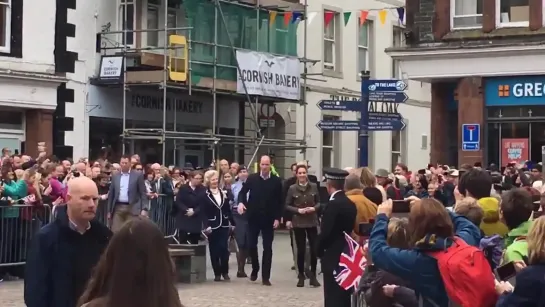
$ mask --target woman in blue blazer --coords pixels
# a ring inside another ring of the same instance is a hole
[[[229,253],[228,243],[230,228],[235,225],[230,208],[228,196],[226,191],[219,188],[219,175],[217,171],[213,170],[208,170],[204,176],[204,184],[206,191],[199,196],[199,203],[204,213],[204,223],[205,231],[208,235],[210,257],[215,277],[214,281],[221,281],[222,276],[224,280],[230,280],[228,264],[230,252]]]

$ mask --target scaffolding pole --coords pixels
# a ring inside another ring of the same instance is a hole
[[[260,29],[260,13],[261,5],[259,0],[255,5],[225,0],[208,0],[213,2],[215,7],[214,34],[214,42],[195,42],[204,45],[213,45],[214,49],[212,92],[213,98],[213,117],[212,132],[196,134],[189,132],[177,131],[177,118],[174,114],[173,131],[167,131],[167,98],[168,88],[187,90],[191,97],[193,90],[201,92],[211,92],[207,90],[192,87],[191,75],[193,62],[191,58],[192,46],[192,38],[191,31],[194,27],[179,27],[169,28],[168,23],[169,8],[166,0],[163,0],[163,10],[164,29],[135,29],[129,30],[127,25],[128,15],[127,3],[123,3],[123,29],[119,31],[105,31],[100,34],[122,34],[122,46],[100,48],[104,50],[121,49],[123,56],[123,112],[122,126],[124,139],[122,145],[123,154],[127,154],[127,147],[126,140],[147,139],[158,139],[162,144],[162,163],[166,164],[166,139],[174,139],[174,158],[176,158],[177,141],[192,140],[196,137],[205,142],[212,142],[213,157],[215,158],[218,152],[216,147],[219,143],[245,147],[251,146],[255,149],[252,161],[258,153],[260,146],[290,149],[300,148],[306,160],[306,140],[307,136],[306,117],[306,100],[307,72],[306,61],[308,40],[307,36],[308,24],[305,20],[303,62],[304,62],[303,91],[300,103],[303,104],[304,133],[302,140],[270,139],[266,138],[261,132],[258,120],[258,108],[259,98],[249,96],[245,80],[241,80],[243,85],[246,102],[250,108],[255,128],[255,136],[249,137],[238,135],[233,136],[220,134],[218,130],[217,71],[218,67],[236,68],[239,76],[243,73],[237,60],[235,66],[218,63],[218,47],[229,48],[236,60],[236,48],[230,33],[226,31],[225,35],[229,42],[229,46],[218,44],[218,35],[219,17],[224,28],[228,27],[221,3],[256,9],[256,29]],[[129,91],[129,85],[158,85],[162,88],[163,104],[162,129],[151,129],[145,132],[141,129],[127,126],[127,91]],[[157,82],[127,83],[127,55],[131,52],[163,49],[163,81]],[[169,50],[181,48],[169,45],[169,33],[173,30],[188,31],[186,44],[188,61],[186,86],[169,84],[168,62]],[[130,47],[128,43],[129,34],[163,32],[164,47]],[[305,19],[308,17],[308,0],[304,0]],[[256,30],[256,39],[258,48],[260,39],[258,30]],[[176,114],[176,105],[173,106]],[[209,65],[211,63],[201,63]]]
[[[303,63],[303,88],[302,93],[303,115],[303,139],[306,145],[307,131],[307,115],[306,117],[307,109],[307,97],[306,93],[307,85],[307,73],[308,71],[306,59],[307,59],[307,47],[308,39],[307,34],[308,28],[307,30],[308,24],[308,0],[304,0],[304,14],[305,18],[304,22],[303,45],[303,56],[305,60]],[[303,150],[303,160],[307,161],[307,155],[306,150]]]

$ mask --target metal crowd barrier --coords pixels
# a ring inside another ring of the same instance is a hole
[[[174,205],[174,197],[161,194],[157,198],[150,200],[150,205],[149,218],[156,223],[166,237],[175,238],[177,233],[176,224],[176,218],[171,213],[172,209]]]
[[[4,273],[2,269],[4,267],[20,266],[25,264],[27,252],[31,241],[40,228],[52,220],[52,215],[51,206],[47,205],[42,206],[26,205],[12,205],[10,206],[0,206],[0,273]]]

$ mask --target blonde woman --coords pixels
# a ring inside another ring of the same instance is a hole
[[[219,173],[215,170],[209,170],[204,175],[204,180],[205,192],[200,194],[198,199],[199,205],[204,213],[204,225],[205,231],[208,235],[210,257],[215,277],[214,281],[220,282],[222,277],[225,281],[230,281],[228,263],[230,254],[228,246],[228,242],[230,229],[234,224],[232,213],[230,209],[229,200],[225,191],[219,188]]]
[[[528,265],[522,261],[515,261],[515,266],[519,272],[516,274],[516,285],[513,291],[509,283],[499,283],[496,287],[499,295],[501,295],[496,306],[499,307],[506,307],[517,306],[532,307],[545,306],[545,294],[542,292],[545,287],[545,217],[540,217],[534,221],[527,236],[528,250]]]
[[[354,174],[355,174],[360,177],[360,180],[364,189],[368,187],[374,187],[381,191],[383,201],[386,201],[387,197],[387,195],[385,189],[381,186],[377,184],[377,181],[375,176],[368,167],[364,167],[354,170]]]

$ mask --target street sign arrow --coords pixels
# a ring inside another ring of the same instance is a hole
[[[369,117],[369,120],[377,120],[381,121],[390,120],[401,120],[402,118],[401,114],[397,113],[392,113],[374,112],[370,112],[368,113]]]
[[[361,100],[353,100],[355,101],[349,100],[345,101],[331,100],[320,100],[317,105],[320,110],[328,110],[351,111],[355,111],[353,112],[361,111],[362,105],[362,104]]]
[[[403,120],[403,119],[399,120],[377,120],[369,121],[368,126],[368,130],[371,131],[399,131],[403,130],[406,126],[406,125]]]
[[[364,80],[362,83],[362,87],[367,86],[368,90],[372,92],[376,91],[380,92],[385,91],[403,91],[408,87],[407,83],[402,80],[391,79],[389,80]]]
[[[359,131],[360,129],[360,125],[359,121],[347,120],[320,120],[317,124],[316,126],[321,130],[345,131]]]
[[[375,102],[396,103],[404,103],[409,99],[408,95],[404,92],[389,92],[377,91],[373,91],[369,93],[369,102]]]

